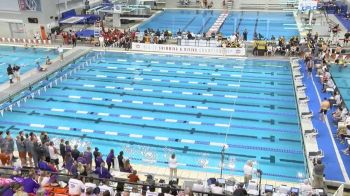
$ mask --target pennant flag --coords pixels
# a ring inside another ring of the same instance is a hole
[[[11,105],[8,107],[11,112],[12,112],[12,105]]]
[[[2,118],[4,114],[4,110],[0,110],[0,111]]]
[[[18,108],[19,106],[20,108],[20,101],[18,101],[16,103]]]

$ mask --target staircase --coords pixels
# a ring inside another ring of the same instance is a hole
[[[227,11],[225,11],[225,12],[219,15],[219,16],[213,25],[209,30],[207,33],[208,37],[209,36],[214,32],[215,33],[217,33],[226,19],[228,15]]]

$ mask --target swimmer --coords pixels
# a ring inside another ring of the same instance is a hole
[[[46,59],[46,65],[51,65],[52,63],[49,56],[47,56]]]
[[[325,118],[327,114],[327,110],[328,111],[330,107],[330,102],[326,99],[328,98],[323,98],[325,99],[321,102],[320,109],[320,120],[325,121]]]

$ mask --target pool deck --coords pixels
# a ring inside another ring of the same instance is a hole
[[[88,53],[91,49],[92,48],[84,47],[77,47],[72,49],[65,52],[63,61],[60,60],[59,57],[53,60],[51,65],[42,65],[42,67],[46,67],[48,71],[40,72],[35,69],[33,69],[29,71],[22,75],[21,76],[21,81],[17,82],[15,81],[12,85],[8,82],[4,84],[0,85],[0,103],[4,102],[5,101],[10,97],[18,93],[24,89],[34,84],[44,77],[49,75],[55,72],[64,66],[78,58],[83,55]]]

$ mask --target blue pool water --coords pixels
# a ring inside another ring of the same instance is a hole
[[[101,59],[74,73],[56,86],[27,101],[4,115],[0,120],[0,128],[12,130],[17,133],[19,130],[39,132],[45,130],[52,137],[64,137],[90,143],[93,147],[98,146],[105,155],[112,147],[117,151],[124,150],[126,156],[131,158],[133,163],[153,164],[167,168],[166,162],[170,153],[175,152],[182,169],[209,171],[218,173],[222,148],[219,144],[226,143],[230,146],[225,151],[225,174],[243,175],[242,170],[244,164],[248,159],[255,160],[258,167],[264,171],[264,178],[288,181],[298,181],[298,174],[305,175],[304,157],[298,123],[289,64],[285,61],[272,61],[237,59],[224,59],[200,57],[117,53],[107,53]],[[81,59],[77,64],[85,61]],[[88,56],[95,55],[91,52]]]
[[[51,59],[53,59],[57,56],[56,51],[55,49],[43,49],[37,48],[34,50],[31,48],[26,49],[22,47],[16,47],[14,52],[13,47],[5,46],[1,46],[0,49],[0,84],[1,84],[8,81],[8,78],[6,70],[8,64],[12,64],[10,65],[16,64],[20,66],[21,67],[20,71],[22,75],[23,74],[28,71],[31,70],[36,67],[36,62],[45,63],[46,56],[50,56]]]
[[[292,12],[268,12],[246,11],[231,11],[220,30],[225,36],[229,36],[238,30],[241,34],[246,28],[248,32],[248,40],[253,40],[254,31],[261,34],[265,37],[270,39],[273,34],[277,38],[280,36],[284,36],[288,39],[294,36],[299,36],[299,32]],[[206,33],[214,23],[221,13],[220,11],[204,10],[166,10],[145,22],[139,26],[139,30],[143,31],[147,28],[165,30],[169,30],[175,34],[179,29],[182,31],[188,31],[196,33]]]
[[[349,92],[350,84],[350,79],[349,75],[350,69],[349,67],[343,68],[340,72],[339,70],[339,66],[338,66],[334,64],[334,65],[330,67],[330,70],[335,83],[338,88],[343,100],[348,107],[350,106],[350,90]]]

